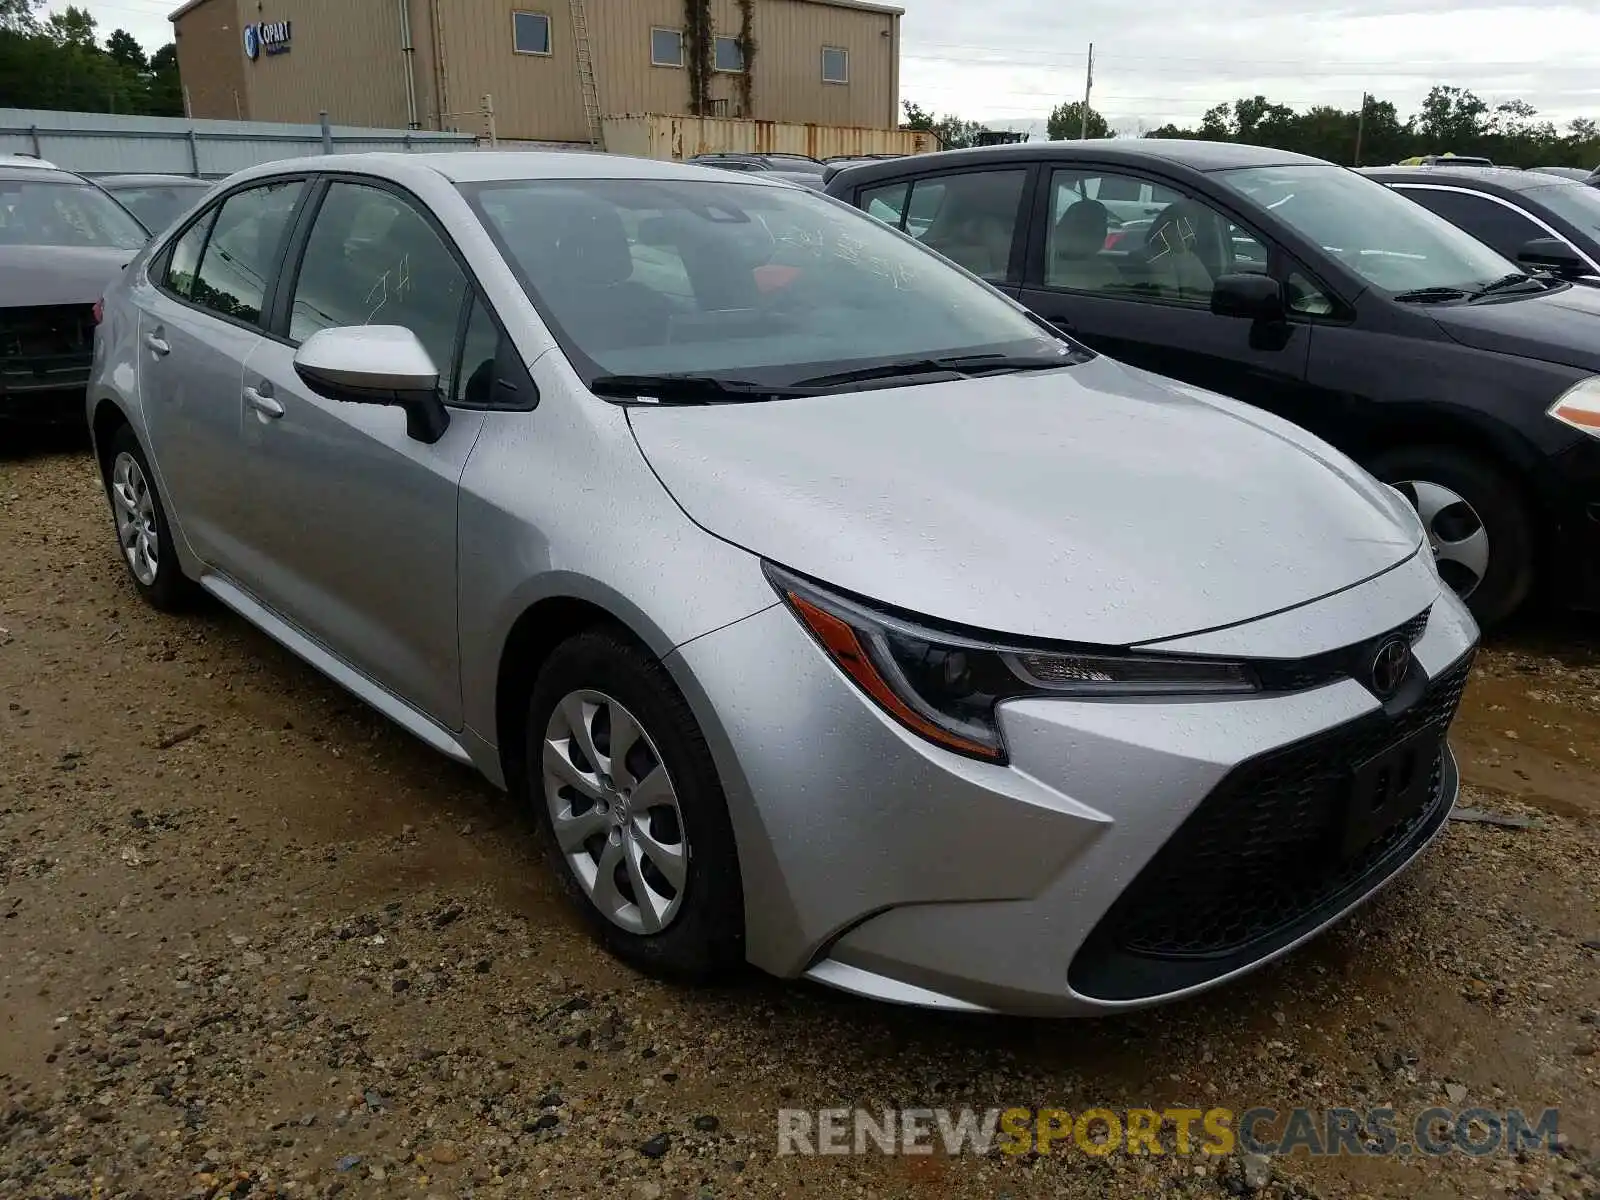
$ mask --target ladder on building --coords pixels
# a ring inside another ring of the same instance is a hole
[[[590,142],[598,150],[603,150],[603,130],[584,0],[570,0],[571,15],[578,76],[585,112]]]

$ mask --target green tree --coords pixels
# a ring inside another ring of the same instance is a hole
[[[115,62],[124,67],[141,72],[149,68],[144,50],[133,35],[122,29],[116,29],[107,38],[105,49],[108,56]]]
[[[1082,101],[1062,102],[1051,111],[1047,123],[1047,136],[1051,141],[1075,139],[1084,136],[1084,105]],[[1087,123],[1087,137],[1092,139],[1105,138],[1112,134],[1106,118],[1091,106],[1088,110]]]
[[[97,23],[94,17],[85,9],[69,5],[64,11],[50,14],[46,23],[46,33],[58,46],[89,50],[98,50],[96,33]]]
[[[36,13],[45,0],[0,0],[0,31],[15,33],[35,33],[39,30]]]
[[[902,109],[906,119],[903,123],[903,128],[933,132],[945,148],[952,149],[976,145],[978,136],[987,128],[979,122],[965,120],[953,114],[939,117],[911,101],[902,101]]]
[[[148,102],[146,111],[151,115],[162,116],[185,116],[185,109],[175,43],[169,43],[159,48],[150,59],[150,69],[148,77]]]

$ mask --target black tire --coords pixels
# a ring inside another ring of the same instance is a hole
[[[1481,580],[1464,598],[1481,628],[1488,629],[1505,621],[1521,607],[1531,593],[1535,578],[1536,543],[1527,504],[1518,486],[1501,470],[1469,452],[1446,446],[1412,446],[1378,455],[1369,468],[1381,479],[1397,486],[1413,481],[1433,482],[1455,493],[1476,511],[1489,540],[1489,562]],[[1442,563],[1446,579],[1450,580],[1449,563]]]
[[[601,942],[619,958],[648,973],[687,982],[703,982],[729,974],[744,961],[743,897],[737,851],[725,797],[708,747],[687,704],[662,665],[634,642],[611,630],[594,629],[572,637],[553,650],[535,681],[526,718],[525,801],[533,806],[543,831],[547,857],[565,890]],[[656,749],[676,793],[689,855],[678,911],[663,931],[638,934],[617,926],[592,902],[557,843],[541,765],[546,728],[558,704],[573,692],[589,689],[613,698],[637,719]]]
[[[111,509],[114,534],[117,530],[117,503],[113,494],[113,481],[118,461],[124,454],[135,462],[148,488],[157,535],[156,566],[153,580],[147,582],[139,578],[123,549],[119,534],[117,544],[119,555],[135,589],[145,601],[158,610],[169,612],[183,611],[191,607],[200,595],[199,587],[182,573],[168,521],[147,459],[131,427],[125,424],[116,430],[106,448],[104,484]]]

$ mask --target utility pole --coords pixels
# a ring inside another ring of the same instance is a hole
[[[1368,93],[1364,91],[1358,116],[1358,125],[1356,135],[1354,166],[1360,167],[1365,113],[1368,103]]]
[[[1093,77],[1094,47],[1090,42],[1088,52],[1085,92],[1081,115],[1080,138],[1087,139],[1089,113],[1090,109],[1090,97],[1092,89]]]

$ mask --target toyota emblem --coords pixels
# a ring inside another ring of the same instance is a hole
[[[1408,672],[1410,660],[1410,649],[1406,642],[1399,638],[1391,638],[1383,643],[1376,652],[1370,670],[1372,690],[1381,698],[1388,699],[1398,691]]]

